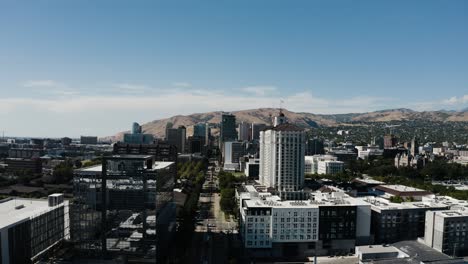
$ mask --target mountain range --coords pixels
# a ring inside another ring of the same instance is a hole
[[[305,128],[310,128],[322,126],[337,126],[363,122],[380,122],[403,121],[419,121],[446,122],[468,122],[468,109],[457,111],[447,111],[443,110],[437,111],[426,111],[420,112],[404,108],[393,109],[362,113],[336,114],[317,114],[302,112],[294,112],[284,109],[282,110],[289,122]],[[216,124],[221,121],[222,111],[214,111],[216,112],[198,113],[187,115],[178,115],[168,118],[155,120],[142,125],[142,129],[144,133],[152,134],[157,137],[164,137],[166,126],[168,122],[172,123],[174,127],[185,126],[189,135],[193,125],[202,122]],[[236,122],[260,123],[271,124],[271,118],[279,113],[279,110],[275,108],[261,108],[259,109],[242,110],[230,112],[236,116]],[[122,139],[123,134],[129,131],[124,131],[108,138],[114,141]]]

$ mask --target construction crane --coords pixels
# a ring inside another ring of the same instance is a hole
[[[400,125],[391,125],[385,124],[385,128],[389,128],[389,131],[390,135],[393,135],[393,128],[402,126]]]

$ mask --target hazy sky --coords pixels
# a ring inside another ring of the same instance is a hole
[[[176,1],[58,0],[16,1],[0,1],[0,131],[4,130],[6,135],[27,136],[48,136],[111,135],[119,131],[129,129],[132,121],[144,122],[179,114],[219,110],[234,110],[264,107],[278,107],[281,97],[284,101],[284,107],[290,110],[318,113],[360,112],[402,107],[418,110],[460,109],[468,106],[468,0],[422,1],[296,0]]]

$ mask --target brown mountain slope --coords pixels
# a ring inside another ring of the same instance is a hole
[[[445,121],[459,122],[460,121],[468,121],[468,112],[459,112],[437,111],[419,112],[408,109],[393,109],[364,113],[339,114],[333,115],[320,115],[309,113],[301,113],[284,110],[283,111],[289,122],[296,124],[303,127],[332,126],[347,124],[351,122],[383,122],[412,120]],[[202,122],[216,124],[220,123],[222,111],[197,113],[186,116],[179,115],[164,119],[156,120],[142,125],[144,133],[150,133],[158,137],[164,137],[166,125],[170,121],[175,128],[181,125],[186,126],[189,134],[194,124]],[[260,123],[271,124],[271,117],[277,115],[280,110],[271,108],[261,108],[255,109],[237,111],[231,112],[236,116],[237,122]],[[114,140],[120,140],[124,132],[121,132],[110,138]]]

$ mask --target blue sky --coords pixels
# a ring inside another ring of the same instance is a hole
[[[287,109],[317,113],[336,113],[361,112],[401,107],[418,110],[461,109],[468,106],[468,1],[394,1],[299,1],[270,0],[222,1],[119,1],[115,0],[85,1],[42,0],[34,1],[7,1],[0,1],[0,127],[7,135],[30,136],[78,136],[84,134],[104,136],[128,128],[132,121],[144,122],[179,114],[219,110],[235,110],[262,107],[277,107],[281,97]]]

